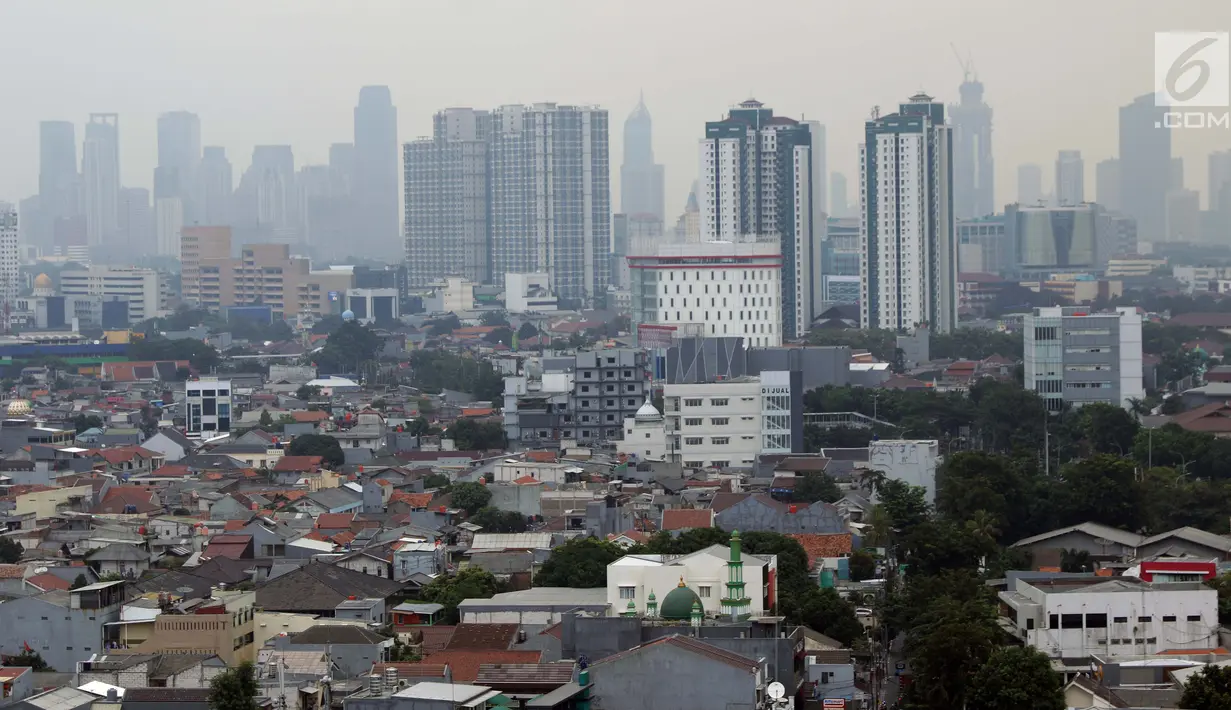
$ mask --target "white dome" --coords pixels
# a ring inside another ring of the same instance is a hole
[[[12,417],[20,417],[29,416],[32,411],[31,403],[26,400],[18,399],[10,402],[7,408],[7,416]]]
[[[655,408],[651,402],[647,399],[645,403],[639,408],[635,415],[635,420],[639,422],[655,422],[662,421],[663,418],[660,412]]]

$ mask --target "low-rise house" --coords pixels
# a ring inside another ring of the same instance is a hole
[[[86,556],[87,565],[99,576],[119,575],[133,580],[146,572],[150,566],[150,554],[145,550],[135,545],[122,543],[114,543],[91,551]]]
[[[126,690],[122,704],[122,710],[164,710],[172,707],[178,710],[211,710],[210,696],[212,691],[208,688],[152,687],[137,687]]]
[[[1036,556],[1047,550],[1061,550],[1083,552],[1095,557],[1126,558],[1135,556],[1137,548],[1145,538],[1139,534],[1127,532],[1094,522],[1088,522],[1050,531],[1026,538],[1013,543],[1012,547],[1021,548]]]
[[[393,639],[356,625],[318,624],[296,635],[274,638],[274,649],[291,651],[328,651],[331,662],[344,678],[353,678],[367,674],[374,664],[385,660],[385,650],[393,645]]]
[[[57,591],[16,599],[0,604],[0,628],[6,630],[0,636],[0,654],[16,656],[28,648],[39,653],[48,665],[57,669],[73,669],[77,661],[86,660],[93,654],[102,651],[103,629],[106,624],[119,620],[124,596],[124,581],[98,583],[68,591]]]
[[[187,688],[208,688],[211,679],[226,670],[226,666],[216,654],[157,654],[125,653],[96,656],[93,660],[78,663],[76,682],[79,686],[94,682],[127,688],[152,687]]]
[[[315,517],[326,513],[360,512],[362,508],[362,497],[358,494],[344,488],[329,488],[311,492],[292,504],[295,510],[309,514]]]
[[[164,455],[159,452],[147,449],[141,446],[125,446],[113,448],[93,449],[86,452],[83,456],[92,460],[96,466],[103,465],[107,472],[119,475],[151,472],[162,466],[166,460]]]
[[[600,698],[604,710],[641,710],[645,708],[689,707],[700,708],[740,706],[754,708],[763,706],[761,696],[767,673],[762,661],[745,657],[688,636],[674,635],[646,643],[629,650],[603,658],[589,667],[592,697]],[[662,682],[662,668],[671,668],[671,682]]]
[[[785,534],[800,533],[821,534],[847,532],[847,526],[844,517],[834,505],[821,501],[810,504],[785,503],[764,494],[727,494],[722,497],[724,506],[721,510],[713,508],[716,527],[728,530],[776,532]]]
[[[161,454],[166,462],[171,463],[177,462],[196,451],[196,444],[184,434],[173,428],[162,428],[154,435],[141,444],[143,448]]]
[[[257,649],[255,645],[255,592],[222,592],[213,592],[213,598],[193,602],[157,616],[151,636],[134,650],[140,653],[171,654],[198,653],[218,656],[228,667],[246,661],[255,661]]]
[[[202,552],[202,559],[218,557],[225,557],[238,560],[251,560],[254,556],[254,549],[253,536],[246,534],[225,534],[212,536]]]
[[[308,563],[295,570],[270,581],[257,589],[257,602],[263,610],[314,614],[330,618],[334,616],[337,605],[351,597],[362,598],[374,597],[385,599],[387,603],[401,592],[403,586],[399,582],[367,575],[334,565],[319,563]]]
[[[0,667],[0,706],[20,701],[32,695],[34,691],[32,678],[33,672],[30,667],[16,666]]]
[[[694,509],[690,508],[670,509],[664,511],[660,530],[677,533],[698,528],[709,528],[714,526],[714,512],[707,508]]]

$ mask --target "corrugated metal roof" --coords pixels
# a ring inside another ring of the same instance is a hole
[[[573,679],[574,665],[571,661],[543,664],[521,663],[486,663],[479,666],[476,684],[497,687],[512,685],[529,685],[538,686],[570,683]]]

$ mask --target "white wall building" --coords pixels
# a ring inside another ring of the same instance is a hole
[[[698,468],[751,467],[762,450],[762,398],[760,377],[742,377],[711,383],[683,384],[666,384],[664,390],[667,441],[670,453],[687,467]]]
[[[475,284],[460,277],[447,277],[433,284],[434,291],[432,295],[424,300],[424,306],[429,313],[455,313],[472,310],[474,306],[474,292]]]
[[[129,301],[129,320],[134,323],[160,316],[167,308],[168,288],[164,275],[154,270],[128,267],[91,266],[85,270],[61,272],[60,294],[66,296],[94,296],[109,300],[117,299]]]
[[[505,275],[505,310],[510,313],[532,313],[553,312],[557,310],[557,298],[551,291],[549,273],[509,273]]]
[[[776,242],[712,242],[661,245],[653,256],[632,256],[628,257],[632,284],[632,321],[634,325],[701,325],[706,336],[742,336],[747,347],[773,347],[781,345],[783,337],[783,286],[781,245]]]
[[[1169,650],[1208,649],[1220,646],[1217,591],[1200,583],[1148,583],[1122,578],[1066,578],[1050,582],[1015,580],[1008,590],[999,593],[1018,638],[1053,659],[1084,659],[1096,654],[1102,657],[1150,655]]]
[[[957,256],[954,219],[951,208],[953,179],[950,158],[951,128],[945,124],[944,106],[921,92],[900,106],[899,112],[869,120],[865,125],[866,141],[860,148],[861,176],[861,327],[901,331],[928,324],[933,332],[947,333],[957,325]]]
[[[515,459],[507,459],[495,464],[493,468],[494,481],[498,483],[512,483],[527,476],[532,477],[541,483],[562,484],[566,482],[569,473],[580,474],[583,470],[570,464],[545,462],[523,461]]]
[[[230,381],[213,378],[204,378],[197,380],[190,380],[185,385],[185,409],[187,424],[187,435],[194,437],[208,437],[227,433],[231,430],[232,414],[232,391]]]
[[[663,415],[648,401],[636,412],[635,416],[624,420],[624,435],[621,441],[617,442],[617,452],[628,456],[634,460],[647,460],[660,461],[667,460],[669,453]]]
[[[380,321],[398,320],[400,316],[399,295],[396,288],[357,288],[346,290],[346,310],[350,310],[354,315],[356,320],[365,324],[371,324]]]
[[[910,485],[925,488],[926,498],[929,503],[934,502],[936,489],[936,471],[940,453],[938,440],[872,440],[869,445],[868,469],[883,472],[888,480],[900,480]]]
[[[1077,406],[1093,402],[1111,403],[1130,409],[1132,400],[1144,398],[1142,318],[1136,307],[1117,307],[1114,312],[1094,312],[1078,307],[1047,307],[1035,309],[1024,317],[1024,387],[1036,392],[1044,399],[1050,411],[1059,411],[1064,402]]]
[[[12,204],[0,203],[0,298],[9,301],[18,295],[19,261],[19,229],[18,212]]]
[[[607,566],[607,599],[613,614],[628,612],[630,600],[638,613],[645,613],[648,597],[652,591],[660,608],[666,596],[682,582],[699,597],[704,612],[708,615],[722,613],[721,599],[725,596],[730,548],[720,545],[712,546],[685,556],[652,555],[627,555]],[[741,553],[745,594],[752,601],[747,611],[754,617],[764,615],[777,605],[777,584],[771,584],[777,577],[777,556],[756,556],[746,553]]]

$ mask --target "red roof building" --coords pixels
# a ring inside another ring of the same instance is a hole
[[[281,456],[274,465],[273,471],[277,473],[318,473],[321,469],[323,460],[321,456]]]
[[[202,558],[226,557],[233,559],[253,559],[253,535],[224,534],[217,535],[210,539],[202,553]]]
[[[714,517],[714,510],[708,509],[669,509],[664,511],[663,516],[662,531],[681,531],[693,529],[713,527]]]

